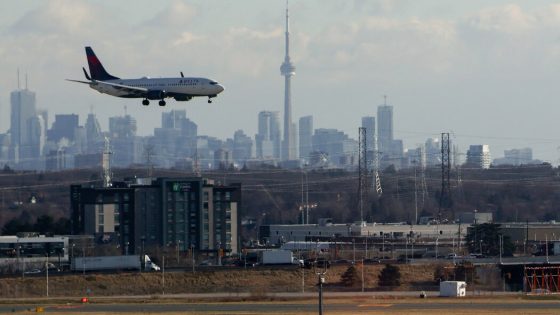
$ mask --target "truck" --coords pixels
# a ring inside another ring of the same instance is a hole
[[[303,265],[303,261],[298,259],[294,257],[291,251],[287,250],[271,250],[269,251],[263,251],[261,255],[261,263],[264,265],[271,265],[292,264]]]
[[[462,297],[466,296],[466,282],[462,281],[444,281],[440,282],[440,296],[443,297]]]
[[[123,256],[104,256],[76,257],[72,260],[71,267],[71,271],[91,271],[114,270],[141,270],[141,256],[137,255],[125,255]],[[161,268],[151,261],[148,255],[144,255],[144,270],[149,271],[159,271]]]

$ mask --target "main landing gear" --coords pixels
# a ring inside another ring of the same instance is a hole
[[[166,104],[167,103],[163,100],[160,100],[159,102],[159,106],[165,106]]]
[[[147,106],[149,105],[149,100],[147,99],[145,99],[142,101],[142,105]]]

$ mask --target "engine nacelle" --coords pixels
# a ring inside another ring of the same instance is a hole
[[[165,90],[149,90],[147,93],[147,99],[152,100],[163,100],[167,95]]]
[[[174,98],[176,101],[188,101],[192,99],[192,97],[191,96],[181,95],[178,95],[174,96]]]

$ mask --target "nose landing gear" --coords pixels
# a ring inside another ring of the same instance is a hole
[[[160,100],[159,102],[159,106],[165,106],[166,104],[167,103],[163,100]]]
[[[147,99],[145,99],[142,101],[142,105],[147,106],[149,105],[149,100]]]

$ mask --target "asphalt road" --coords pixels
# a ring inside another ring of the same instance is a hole
[[[195,313],[200,314],[221,312],[222,313],[245,312],[258,314],[269,313],[296,314],[300,312],[314,312],[318,308],[316,303],[310,302],[239,302],[235,303],[204,303],[160,304],[130,304],[126,303],[106,304],[60,305],[43,306],[45,312],[67,313],[71,314],[76,313],[98,312],[115,313],[165,313],[169,312],[184,313]],[[372,311],[397,311],[432,310],[439,312],[452,313],[456,309],[487,310],[538,310],[548,309],[560,312],[560,302],[548,301],[530,301],[522,303],[509,303],[505,301],[501,303],[468,302],[444,300],[440,301],[429,299],[417,303],[383,302],[370,303],[334,302],[325,302],[324,308],[325,313],[347,312],[354,314]],[[0,313],[20,312],[34,310],[38,305],[1,305]]]

